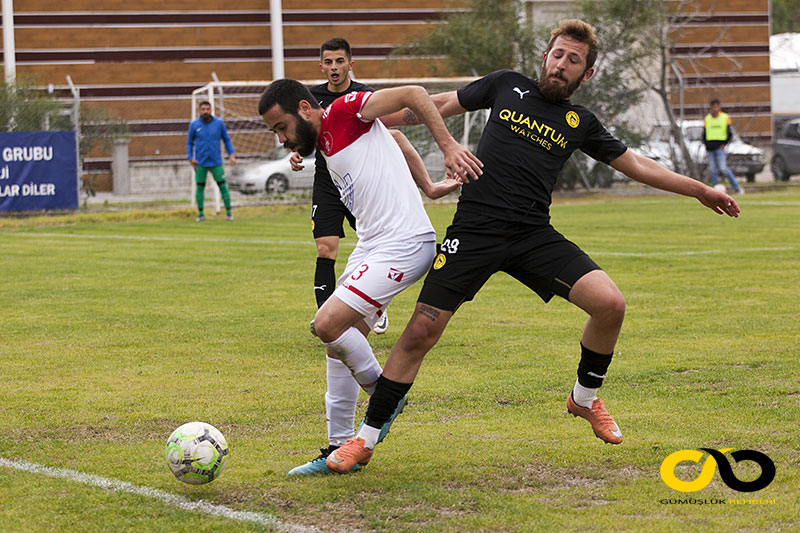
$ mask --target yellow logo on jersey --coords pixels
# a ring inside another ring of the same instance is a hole
[[[433,267],[434,270],[437,270],[441,268],[445,265],[446,261],[446,257],[443,253],[439,253],[435,259]]]
[[[577,128],[580,122],[580,121],[579,117],[577,113],[573,111],[569,111],[566,115],[566,120],[569,126],[573,128]]]
[[[311,227],[312,231],[313,232],[315,228],[315,222],[312,218],[312,229]]]

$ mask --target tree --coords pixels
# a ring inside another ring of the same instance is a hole
[[[16,84],[0,83],[0,131],[36,131],[52,129],[51,124],[58,121],[63,107],[52,94],[48,93],[28,82],[23,81]]]
[[[541,41],[520,16],[523,4],[520,0],[472,0],[466,11],[448,13],[442,22],[429,34],[419,39],[412,40],[394,50],[391,56],[408,55],[423,57],[447,56],[447,64],[432,62],[432,68],[440,75],[484,75],[501,68],[510,68],[532,75],[540,61],[544,46]]]
[[[522,16],[522,3],[517,0],[472,0],[467,11],[451,13],[427,36],[410,42],[398,49],[394,54],[437,58],[446,56],[446,63],[431,61],[438,74],[455,75],[483,75],[502,68],[510,68],[534,78],[538,76],[552,27],[532,27]],[[623,113],[640,102],[645,88],[633,84],[633,78],[622,74],[635,62],[627,46],[634,41],[630,34],[624,32],[624,19],[622,15],[611,25],[602,24],[607,34],[603,40],[611,45],[608,49],[604,49],[596,66],[602,65],[594,80],[582,85],[572,100],[593,110],[604,123],[624,142],[637,146],[642,137],[621,118]],[[571,159],[562,172],[558,186],[564,188],[574,188],[578,183],[588,186],[608,186],[611,182],[612,170],[579,156]]]
[[[771,32],[772,34],[800,32],[800,0],[772,0],[772,25]]]
[[[681,26],[677,21],[682,20],[684,25],[692,17],[684,12],[688,1],[664,2],[660,0],[605,0],[601,1],[581,0],[578,5],[583,13],[582,18],[594,26],[603,44],[603,51],[598,61],[598,75],[613,83],[615,79],[625,79],[624,85],[627,90],[641,97],[645,91],[653,91],[660,100],[679,153],[672,154],[673,166],[678,171],[691,176],[699,176],[698,168],[687,147],[682,129],[674,112],[671,97],[670,76],[675,68],[674,60],[669,53],[673,43],[671,36]],[[601,99],[594,103],[600,110],[604,107]]]

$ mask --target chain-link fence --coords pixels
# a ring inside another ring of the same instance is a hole
[[[105,181],[110,181],[110,170],[111,148],[115,139],[130,136],[130,129],[124,118],[115,115],[100,105],[85,105],[81,102],[80,91],[68,76],[68,88],[42,87],[28,82],[0,83],[0,131],[9,132],[34,131],[76,131],[77,172],[82,179],[82,189],[85,196],[108,187],[102,181],[102,176],[109,176]],[[106,162],[99,165],[92,164],[98,160]]]

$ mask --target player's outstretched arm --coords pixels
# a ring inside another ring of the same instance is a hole
[[[695,198],[703,204],[719,214],[726,214],[732,217],[738,217],[740,212],[739,206],[734,199],[725,193],[710,187],[697,180],[677,173],[665,168],[654,160],[627,150],[625,153],[610,163],[613,168],[623,173],[630,178],[645,184],[667,191]]]
[[[443,118],[465,113],[466,109],[461,106],[458,99],[456,90],[447,92],[430,95],[431,99]],[[417,125],[422,123],[417,115],[407,108],[379,118],[387,127]]]
[[[480,160],[467,149],[459,144],[451,135],[436,107],[424,88],[417,86],[404,86],[380,90],[373,93],[362,109],[361,116],[367,120],[372,120],[401,110],[407,107],[418,116],[422,123],[427,126],[445,156],[445,165],[449,176],[459,178],[463,180],[476,179],[482,173]]]
[[[407,163],[413,179],[417,185],[429,199],[436,199],[442,197],[456,189],[461,185],[461,181],[453,178],[446,178],[436,183],[432,182],[422,159],[416,150],[404,134],[398,130],[391,129],[390,132],[402,151]]]

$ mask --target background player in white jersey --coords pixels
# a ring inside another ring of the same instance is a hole
[[[401,149],[391,134],[376,117],[408,107],[413,110],[430,129],[445,156],[445,164],[452,179],[433,184],[434,195],[453,191],[468,174],[476,178],[480,170],[480,162],[452,138],[427,93],[420,86],[386,89],[375,93],[354,92],[338,99],[323,111],[307,88],[295,80],[279,80],[270,85],[259,102],[259,111],[268,127],[277,134],[280,142],[302,155],[309,155],[318,144],[325,157],[331,177],[345,206],[356,218],[358,244],[351,254],[340,285],[318,311],[314,319],[315,331],[328,351],[337,355],[369,395],[382,371],[365,336],[394,296],[420,278],[430,266],[435,250],[435,233],[428,219]]]

